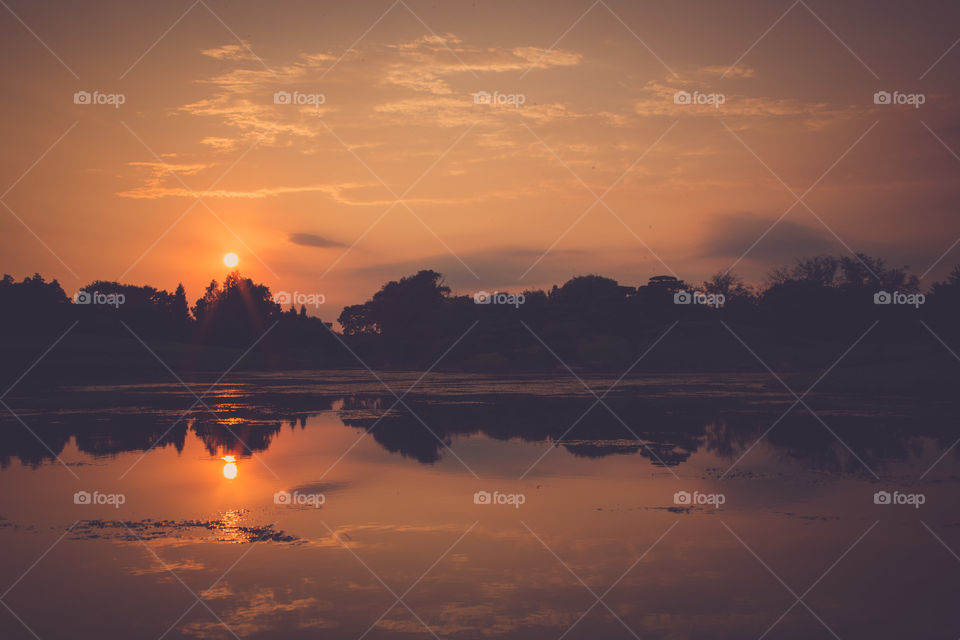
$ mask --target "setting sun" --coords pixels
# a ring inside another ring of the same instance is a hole
[[[228,267],[234,267],[238,265],[239,259],[236,254],[231,252],[224,255],[223,259],[223,263]]]

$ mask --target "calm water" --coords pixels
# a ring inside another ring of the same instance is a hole
[[[13,638],[344,638],[956,638],[960,633],[956,603],[960,580],[960,522],[956,449],[956,412],[950,407],[887,399],[882,404],[812,395],[789,412],[793,399],[760,376],[651,378],[623,381],[600,403],[572,376],[555,379],[430,375],[398,404],[385,385],[402,395],[419,376],[393,373],[380,382],[365,372],[231,377],[184,416],[196,398],[178,384],[78,388],[6,399],[27,426],[7,416],[0,425],[0,589],[0,638]],[[922,504],[874,504],[877,491]],[[601,395],[615,380],[591,378],[585,381]],[[214,380],[187,380],[199,395]]]

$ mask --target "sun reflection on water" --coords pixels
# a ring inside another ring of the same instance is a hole
[[[218,540],[225,542],[241,543],[250,542],[243,529],[243,525],[245,514],[245,510],[232,510],[224,513],[221,518],[222,523],[222,527],[218,532]]]
[[[238,474],[238,468],[235,456],[227,455],[221,458],[224,462],[223,470],[222,471],[224,478],[231,480],[235,479]]]

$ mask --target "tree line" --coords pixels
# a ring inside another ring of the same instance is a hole
[[[6,274],[0,284],[0,327],[12,334],[48,333],[78,320],[77,331],[88,334],[115,335],[123,322],[138,336],[203,345],[247,347],[272,326],[280,330],[272,333],[270,345],[305,346],[329,339],[329,325],[314,317],[308,316],[304,308],[284,310],[274,299],[268,287],[234,272],[227,275],[222,283],[213,280],[191,307],[181,283],[173,293],[149,286],[140,286],[97,280],[83,287],[72,297],[67,295],[56,279],[48,282],[38,273],[19,282]]]
[[[672,275],[656,276],[636,287],[599,275],[580,275],[547,290],[529,290],[504,296],[485,291],[454,295],[441,273],[427,269],[384,285],[364,303],[345,307],[339,317],[340,331],[305,312],[305,307],[283,309],[266,286],[232,272],[221,283],[214,280],[191,306],[181,284],[173,293],[151,287],[96,280],[80,290],[88,295],[69,297],[57,281],[46,281],[38,274],[19,282],[6,275],[0,283],[0,325],[9,335],[46,333],[78,320],[77,331],[103,335],[116,335],[119,319],[140,336],[203,346],[248,347],[270,330],[263,347],[317,353],[317,366],[360,366],[356,358],[376,366],[427,367],[443,354],[445,363],[476,369],[504,370],[518,364],[556,366],[558,359],[578,367],[617,367],[641,354],[659,333],[676,322],[685,327],[683,347],[695,354],[713,349],[707,336],[716,336],[721,323],[754,333],[764,343],[802,347],[807,344],[849,343],[879,320],[867,341],[875,343],[908,343],[930,337],[918,320],[949,342],[960,338],[960,264],[945,279],[924,289],[906,267],[890,267],[884,260],[860,254],[852,256],[814,256],[770,271],[761,285],[751,286],[732,273],[719,273],[704,282],[691,285]]]

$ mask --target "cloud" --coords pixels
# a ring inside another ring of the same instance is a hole
[[[380,182],[372,180],[363,182],[319,183],[299,185],[283,185],[242,189],[232,189],[192,190],[183,185],[168,171],[167,166],[180,176],[194,174],[218,165],[214,164],[166,164],[151,162],[128,162],[129,166],[146,167],[150,172],[142,185],[114,193],[117,197],[150,200],[172,197],[181,198],[197,198],[255,200],[291,194],[316,193],[323,194],[335,203],[349,206],[372,207],[402,207],[394,197],[383,197],[384,189]],[[522,187],[492,190],[479,195],[459,195],[444,197],[404,197],[402,202],[408,205],[427,205],[456,206],[493,200],[513,200],[524,197],[531,197],[536,194],[537,185],[526,185]]]
[[[200,54],[219,60],[257,60],[257,58],[250,50],[246,44],[241,45],[229,44],[217,48],[202,50]]]
[[[338,204],[353,206],[370,206],[387,207],[398,204],[395,198],[366,198],[356,197],[348,194],[361,190],[383,191],[382,185],[376,182],[327,184],[311,184],[295,186],[285,186],[265,187],[243,190],[226,189],[202,190],[193,191],[183,186],[161,186],[160,181],[161,175],[155,180],[152,176],[148,184],[115,193],[119,197],[139,199],[158,199],[167,197],[229,199],[260,199],[289,194],[312,193],[322,193]],[[453,206],[493,199],[512,199],[524,194],[525,190],[501,190],[474,197],[450,197],[446,198],[426,197],[404,197],[403,202],[409,205],[422,204]]]
[[[230,149],[235,147],[243,140],[258,140],[258,144],[267,145],[277,144],[281,138],[312,138],[321,132],[321,125],[302,120],[304,115],[321,116],[327,112],[323,108],[283,105],[288,115],[286,119],[278,117],[278,105],[273,104],[273,98],[265,95],[258,98],[239,97],[234,93],[224,93],[211,98],[201,100],[180,107],[181,111],[197,116],[206,116],[220,119],[223,124],[238,129],[242,138],[229,143],[230,139],[221,137],[215,138],[217,142],[214,146],[221,149]],[[211,137],[207,137],[203,140],[210,144]]]
[[[130,190],[115,194],[124,197],[139,198],[150,197],[145,195],[160,190],[168,189],[162,186],[165,181],[170,180],[179,183],[178,177],[198,174],[215,165],[207,163],[187,163],[143,161],[133,161],[126,163],[130,166],[145,169],[147,174],[144,180],[145,184]],[[193,196],[189,189],[181,187],[177,190],[182,191],[184,195]],[[169,154],[162,154],[166,157],[173,157]]]
[[[181,175],[194,175],[214,165],[206,163],[187,163],[165,162],[141,161],[133,161],[128,163],[131,166],[148,168],[152,177],[162,177],[172,172]],[[165,156],[170,157],[170,154],[164,154]]]
[[[813,227],[789,220],[789,215],[770,229],[776,219],[742,211],[741,213],[719,213],[711,216],[705,238],[699,250],[703,257],[736,260],[749,250],[745,259],[766,263],[771,266],[789,262],[799,256],[808,256],[835,251],[838,244],[825,228]]]
[[[198,197],[232,199],[258,199],[287,194],[308,193],[324,193],[337,203],[356,205],[389,205],[395,201],[385,199],[364,201],[349,198],[344,195],[347,190],[377,186],[375,183],[314,184],[298,186],[286,186],[266,187],[244,190],[219,189],[207,191],[194,191],[178,186],[169,187],[160,185],[158,180],[152,180],[145,185],[116,193],[120,197],[140,199],[156,199],[168,197],[177,197],[194,198]]]
[[[520,72],[533,68],[540,69],[579,65],[583,55],[574,52],[529,46],[511,48],[477,47],[464,46],[460,39],[450,33],[443,37],[430,36],[387,46],[391,53],[390,63],[386,65],[383,82],[436,95],[449,95],[455,92],[448,84],[450,79],[465,73],[480,74]]]
[[[690,82],[666,84],[654,81],[646,84],[641,90],[641,97],[634,102],[634,112],[641,116],[664,115],[675,117],[685,116],[734,117],[752,118],[766,123],[776,118],[781,125],[784,119],[795,119],[809,129],[821,129],[827,124],[863,114],[865,109],[857,107],[837,107],[825,102],[813,102],[790,98],[774,98],[715,91],[706,86]],[[680,91],[690,94],[723,95],[722,104],[694,103],[678,104],[674,98]]]
[[[735,78],[754,78],[756,71],[754,68],[744,65],[738,65],[731,67],[723,65],[711,65],[698,68],[696,73],[700,75],[704,75],[720,77]]]
[[[439,120],[442,126],[455,126],[476,121],[478,116],[491,121],[505,113],[488,109],[479,114],[471,94],[479,90],[508,90],[497,86],[496,74],[579,65],[583,57],[577,52],[526,46],[508,48],[469,46],[452,34],[426,36],[389,44],[366,43],[339,59],[326,52],[300,54],[290,62],[267,69],[246,45],[230,44],[200,51],[204,55],[232,66],[198,82],[214,87],[214,93],[178,108],[180,112],[218,122],[234,130],[237,135],[209,135],[201,141],[216,151],[229,151],[257,139],[262,146],[291,146],[304,153],[315,153],[315,137],[326,130],[319,118],[334,112],[359,113],[372,110],[391,122],[401,116],[408,125],[412,116],[425,121]],[[321,79],[332,100],[320,107],[274,104],[273,95],[278,90],[316,93]],[[554,107],[530,111],[526,115],[540,119],[569,115]],[[343,72],[324,78],[335,63],[344,68]],[[474,86],[480,73],[491,87]],[[355,81],[340,92],[346,77]]]
[[[218,151],[230,151],[235,149],[239,146],[240,140],[231,138],[210,136],[201,140],[201,144],[209,146]]]
[[[290,233],[289,238],[291,243],[302,246],[323,248],[336,247],[341,247],[346,246],[342,243],[315,234],[307,233]]]

